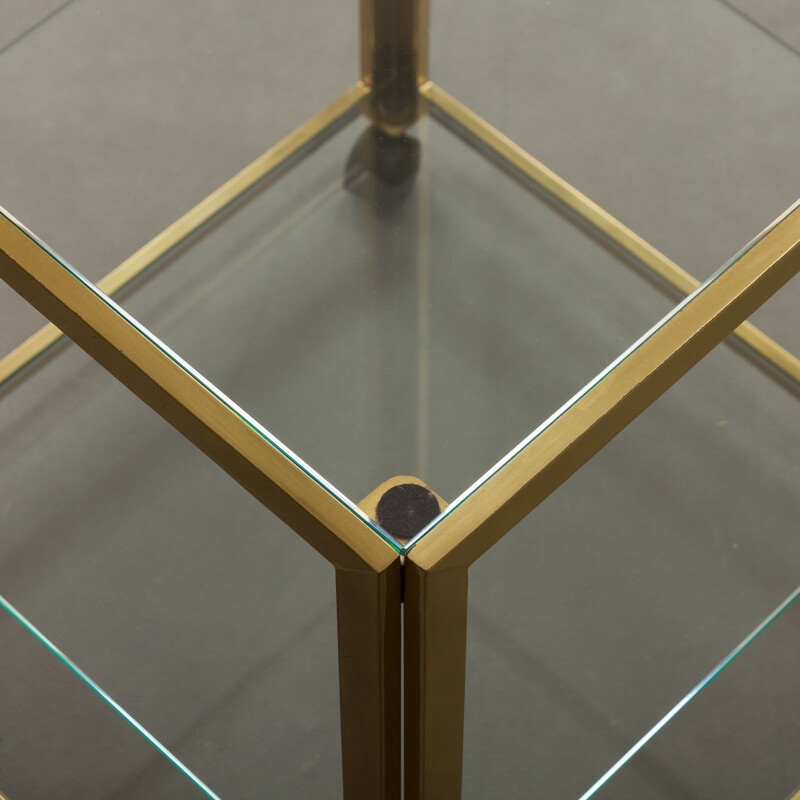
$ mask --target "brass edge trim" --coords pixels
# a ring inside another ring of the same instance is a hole
[[[176,246],[267,175],[300,150],[330,125],[353,109],[368,93],[367,87],[360,81],[331,103],[269,149],[156,236],[95,284],[105,294],[110,296],[121,290],[142,272]],[[0,360],[0,385],[60,340],[64,334],[50,322]]]
[[[57,261],[35,238],[7,217],[0,215],[0,276],[41,312],[58,323],[76,343],[205,453],[332,563],[341,568],[381,572],[398,558],[398,553],[340,498],[297,465],[259,432],[255,421],[206,387],[168,348],[149,338],[120,308]]]
[[[514,167],[543,188],[670,284],[685,294],[689,294],[699,286],[700,282],[547,167],[434,83],[429,81],[420,87],[420,92],[425,99],[463,128],[490,147]],[[800,383],[800,360],[750,323],[745,321],[733,332],[735,336],[796,382]]]
[[[406,556],[423,570],[440,570],[470,565],[559,486],[714,347],[741,321],[800,270],[800,205],[706,285],[681,304],[666,322],[658,324],[612,365],[578,400],[572,401],[540,427],[540,432],[439,522],[431,532],[412,545]]]

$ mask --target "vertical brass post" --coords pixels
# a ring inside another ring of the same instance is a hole
[[[361,0],[360,7],[361,30],[361,61],[362,79],[370,90],[366,108],[373,121],[389,133],[396,134],[401,132],[418,117],[420,102],[418,87],[427,80],[428,24],[429,15],[428,0]]]
[[[400,800],[400,696],[401,670],[400,611],[400,557],[381,573],[337,568],[336,577],[344,800]]]
[[[468,580],[466,567],[427,572],[412,562],[412,551],[405,561],[404,616],[405,800],[459,800],[461,793],[466,660],[467,593]]]

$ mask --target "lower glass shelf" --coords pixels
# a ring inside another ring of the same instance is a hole
[[[177,800],[220,800],[217,796],[112,700],[73,663],[4,600],[0,597],[0,676],[0,796],[6,800],[28,800],[34,798],[58,798],[62,800],[151,800],[157,796]]]
[[[0,544],[0,594],[223,799],[255,796],[341,798],[341,752],[339,728],[334,569],[212,462],[81,351],[71,346],[11,387],[2,398],[0,421],[0,496],[3,502]],[[103,769],[135,798],[184,797],[178,792],[143,791],[168,779],[172,766],[152,748],[113,710],[9,617],[13,638],[0,637],[0,693],[7,701],[8,716],[0,711],[0,759],[0,792],[8,791],[8,800],[116,798],[117,794],[101,792],[105,773],[90,770],[92,743],[132,738],[131,757],[115,771],[111,752]],[[59,680],[40,679],[19,658],[46,659]],[[85,733],[90,751],[82,755],[59,750],[58,736],[68,745]],[[71,791],[23,791],[24,787],[55,786],[69,774]],[[11,719],[28,727],[15,740],[13,753],[7,733]],[[38,728],[56,739],[49,753],[35,735]],[[64,718],[50,709],[65,704]],[[24,693],[19,688],[28,677],[33,681]],[[71,719],[82,726],[70,736]]]
[[[800,699],[797,695],[797,677],[800,660],[800,591],[799,587],[732,652],[728,657],[669,712],[629,752],[581,796],[579,800],[639,800],[686,800],[690,798],[766,798],[786,800],[800,784],[800,764],[796,755],[800,752]]]
[[[464,800],[536,796],[576,800],[799,585],[800,543],[797,533],[800,444],[796,390],[773,380],[734,348],[724,343],[710,354],[471,567],[465,724]],[[773,772],[754,749],[752,760],[736,752],[736,769],[773,786],[773,793],[705,791],[716,779],[726,788],[725,755],[708,730],[687,721],[686,745],[706,766],[704,786],[673,797],[784,798],[800,775],[790,775],[797,759],[785,757],[797,718],[794,687],[784,671],[797,663],[797,645],[787,633],[798,614],[795,606],[751,647],[773,649],[776,674],[737,667],[736,662],[680,713],[687,719],[729,679],[741,694],[742,712],[763,721],[762,754],[772,747],[785,773]],[[649,798],[648,792],[615,795],[612,782],[605,797]],[[677,716],[668,727],[685,731]],[[774,721],[774,737],[767,737],[769,719]]]

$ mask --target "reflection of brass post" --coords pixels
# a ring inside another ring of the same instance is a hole
[[[336,569],[339,664],[344,800],[400,800],[400,693],[401,689],[400,614],[400,558],[381,573]]]
[[[460,800],[461,792],[467,625],[467,567],[426,571],[413,562],[413,549],[405,561],[404,616],[405,800]]]
[[[362,80],[372,90],[367,100],[368,115],[387,132],[398,134],[419,116],[419,99],[418,88],[427,78],[428,20],[428,0],[361,0],[361,60]]]

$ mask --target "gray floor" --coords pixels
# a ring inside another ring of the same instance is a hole
[[[0,414],[0,594],[11,600],[224,797],[340,797],[332,576],[327,565],[78,352],[69,350],[4,397]],[[472,569],[465,773],[465,798],[576,798],[800,583],[800,549],[794,540],[800,466],[797,398],[725,346],[630,428]],[[598,7],[577,1],[496,4],[433,1],[431,76],[697,276],[707,276],[800,195],[800,11],[790,2],[695,0],[669,3],[616,0]],[[0,202],[91,278],[98,278],[352,82],[355,74],[355,10],[328,4],[198,3],[14,2],[0,8]],[[0,687],[0,787],[11,799],[196,797],[199,793],[28,639],[4,615],[2,633],[9,680]],[[706,705],[643,752],[607,797],[785,797],[798,781],[796,711],[785,699],[797,658],[797,613],[769,632],[753,660],[737,663],[703,695]],[[452,309],[469,308],[471,280],[465,278],[435,318],[442,388],[471,374],[467,356],[496,371],[493,384],[461,386],[462,403],[433,398],[429,418],[450,442],[416,463],[446,497],[459,491],[452,464],[488,466],[496,456],[481,434],[481,410],[497,402],[492,388],[512,386],[512,366],[489,357],[523,332],[515,322],[530,286],[481,287],[484,318],[465,344]],[[272,374],[281,374],[286,409],[316,402],[299,391],[326,369],[328,397],[348,399],[348,380],[331,369],[352,319],[315,351],[313,334],[285,339],[307,366],[289,374],[286,357],[251,375],[244,354],[270,345],[268,328],[231,360],[208,329],[200,335],[180,326],[214,267],[214,241],[208,258],[173,265],[130,298],[146,321],[221,366],[220,379],[257,402]],[[311,461],[353,495],[389,464],[363,472],[372,433],[356,413]],[[794,352],[800,352],[797,279],[756,314],[758,323]],[[0,349],[9,350],[37,328],[42,318],[0,286]],[[441,227],[454,196],[475,203],[475,191],[457,182],[431,201]],[[285,438],[303,454],[330,422],[316,419]],[[599,304],[617,320],[622,310],[594,291],[573,313],[588,325]],[[257,319],[257,294],[239,288],[240,326]],[[506,411],[504,430],[513,437],[532,388]],[[180,270],[198,269],[192,298],[182,297]],[[319,220],[318,238],[343,223],[339,213]],[[462,246],[471,277],[479,273],[476,247]],[[549,384],[574,371],[548,364]],[[288,255],[314,241],[279,241]],[[593,278],[588,269],[569,279],[580,288]],[[305,301],[287,294],[286,316]],[[630,298],[640,310],[645,290],[632,288]],[[482,235],[478,212],[468,231]],[[652,309],[666,300],[652,289]],[[513,258],[513,241],[497,258]]]

